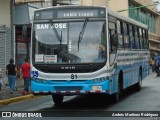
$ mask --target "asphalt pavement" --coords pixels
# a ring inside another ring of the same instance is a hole
[[[24,95],[22,93],[24,86],[24,80],[17,79],[16,82],[16,86],[14,91],[13,94],[10,94],[10,92],[9,85],[7,84],[3,86],[1,86],[0,95],[0,106],[2,105],[6,105],[12,103],[21,101],[34,98],[34,95],[30,94]]]

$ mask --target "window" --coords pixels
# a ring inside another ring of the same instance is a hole
[[[139,32],[137,27],[134,27],[134,31],[135,39],[135,49],[139,49],[140,48],[139,45],[139,37],[138,32]]]
[[[128,35],[128,33],[127,24],[125,23],[123,23],[123,33],[124,35]]]
[[[123,28],[122,23],[122,21],[121,23],[118,19],[117,22],[117,26],[118,40],[118,48],[123,48],[123,42],[124,44],[122,33],[123,29],[121,28]]]
[[[124,48],[130,48],[129,42],[128,29],[128,25],[125,23],[123,23],[123,32],[124,44]]]
[[[116,27],[115,23],[109,22],[109,29],[114,29],[115,31]]]
[[[120,34],[121,34],[121,24],[119,20],[117,20],[117,33]]]
[[[146,30],[143,30],[143,34],[144,44],[144,49],[148,49],[148,40],[147,37],[148,39],[148,34]]]
[[[142,34],[142,30],[143,29],[139,28],[139,32],[140,44],[140,48],[143,49],[144,49],[144,42]]]
[[[109,48],[111,53],[115,53],[117,48],[117,47],[112,44],[112,41],[111,36],[115,34],[116,34],[116,20],[117,22],[116,18],[110,15],[108,15],[108,19],[109,23],[108,21],[109,28],[109,32],[110,44],[110,48]]]
[[[156,33],[156,16],[150,12],[147,11],[143,8],[139,8],[141,9],[130,9],[129,12],[129,17],[135,20],[144,24],[148,25],[150,33],[151,32]],[[132,3],[129,3],[129,8],[137,7],[138,6]]]
[[[135,48],[135,44],[134,35],[133,30],[134,32],[134,27],[131,25],[129,25],[129,34],[130,44],[130,48],[133,49]]]
[[[110,42],[110,51],[112,52],[116,52],[116,48],[117,50],[116,46],[113,45],[111,40],[111,36],[117,33],[115,32],[117,31],[110,29],[109,28],[109,32]]]

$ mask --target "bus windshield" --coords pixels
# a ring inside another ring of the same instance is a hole
[[[33,61],[36,63],[62,64],[69,63],[75,63],[79,64],[84,63],[102,63],[106,61],[106,26],[105,21],[88,21],[90,20],[84,21],[85,20],[77,22],[63,22],[59,23],[59,22],[46,23],[42,23],[34,24],[33,45]]]

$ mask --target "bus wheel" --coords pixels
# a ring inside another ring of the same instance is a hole
[[[135,85],[136,91],[140,91],[142,87],[142,76],[140,71],[138,83]]]
[[[119,102],[120,98],[120,94],[121,90],[120,88],[120,84],[118,82],[118,89],[117,87],[118,90],[116,94],[115,92],[112,96],[112,102],[115,103]]]
[[[61,104],[63,101],[63,97],[65,96],[57,94],[53,94],[52,97],[54,103],[57,104]]]

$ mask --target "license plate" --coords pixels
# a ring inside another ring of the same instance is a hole
[[[93,91],[98,90],[102,90],[102,86],[92,86],[92,89]]]

